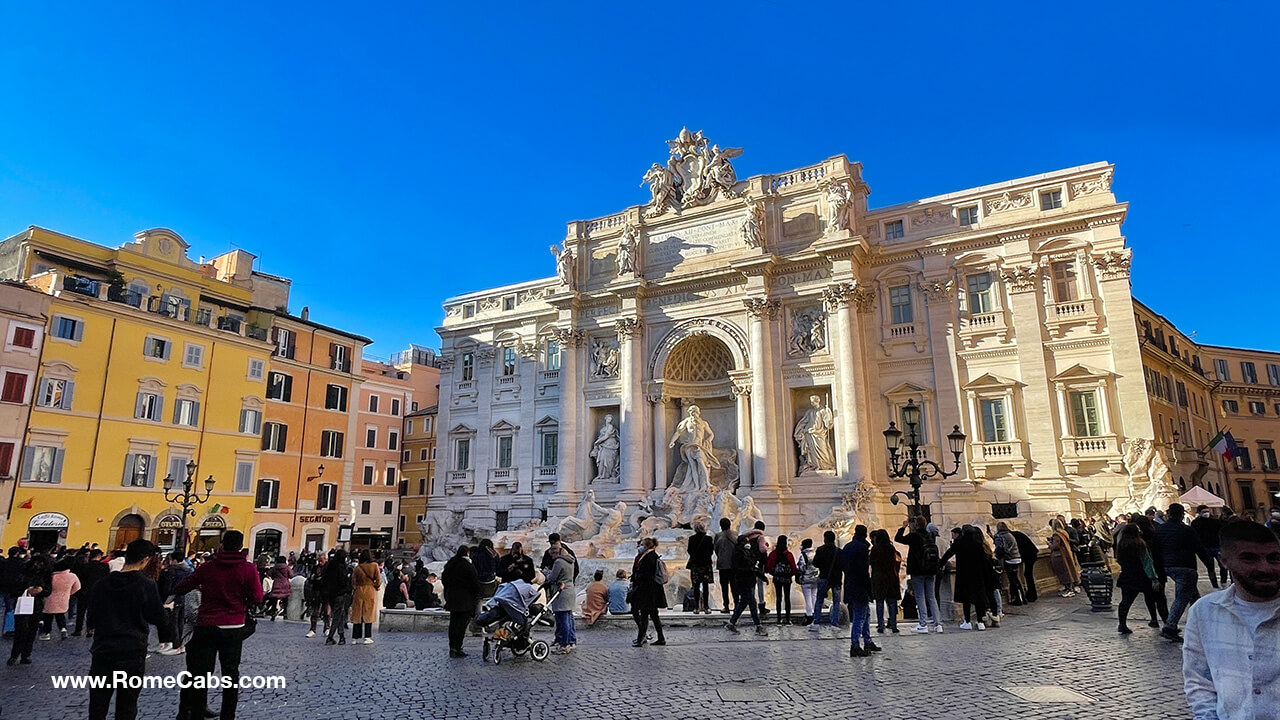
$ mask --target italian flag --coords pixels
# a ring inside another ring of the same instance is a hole
[[[1229,431],[1221,431],[1210,441],[1209,445],[1211,449],[1221,455],[1224,459],[1229,461],[1234,459],[1238,451],[1238,446]]]

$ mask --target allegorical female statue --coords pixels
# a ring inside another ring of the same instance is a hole
[[[596,476],[593,481],[598,480],[614,480],[618,478],[619,472],[619,451],[620,445],[617,428],[612,421],[612,415],[606,415],[602,426],[589,454],[596,462]]]
[[[793,437],[798,447],[799,457],[798,475],[809,472],[835,471],[835,460],[830,441],[830,432],[834,426],[833,416],[830,409],[824,407],[820,396],[814,395],[809,398],[810,406],[795,426]]]
[[[681,490],[690,491],[704,491],[710,487],[710,469],[720,467],[712,448],[714,433],[708,423],[701,418],[700,409],[695,405],[691,405],[686,412],[686,417],[678,424],[668,447],[674,448],[679,442],[681,455],[684,461],[684,475],[673,478],[673,484]]]

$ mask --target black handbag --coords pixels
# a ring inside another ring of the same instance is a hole
[[[245,623],[243,627],[243,637],[247,638],[251,636],[256,632],[257,625],[257,621],[247,610],[246,612]]]

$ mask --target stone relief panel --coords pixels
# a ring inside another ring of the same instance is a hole
[[[609,336],[598,336],[590,338],[590,377],[594,380],[612,380],[618,378],[620,371],[620,351],[617,336],[611,335]]]
[[[789,315],[790,325],[787,353],[789,357],[804,357],[827,350],[827,315],[820,304],[791,308]]]

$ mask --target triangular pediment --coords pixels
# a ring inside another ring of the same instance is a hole
[[[883,393],[886,398],[901,398],[906,397],[921,398],[932,396],[934,392],[932,388],[925,387],[909,381],[902,383]]]
[[[535,427],[539,427],[558,426],[558,419],[548,415],[543,417],[535,423]]]
[[[1017,380],[992,373],[986,373],[971,381],[962,388],[966,390],[1005,389],[1016,387],[1020,387],[1024,384]]]
[[[1075,364],[1066,370],[1050,378],[1051,381],[1057,382],[1061,382],[1085,380],[1101,380],[1115,377],[1115,374],[1109,371],[1092,367],[1082,364]]]
[[[502,420],[492,426],[490,430],[499,432],[502,431],[516,431],[520,427],[506,420]]]
[[[474,434],[476,430],[462,423],[459,423],[450,430],[450,434]]]

